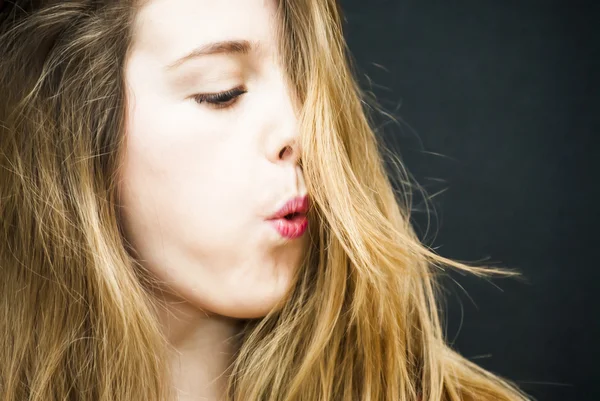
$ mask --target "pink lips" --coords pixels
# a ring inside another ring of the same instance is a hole
[[[307,196],[293,198],[289,201],[277,212],[269,218],[269,222],[279,233],[282,236],[289,239],[293,239],[301,237],[308,227],[308,219],[306,215],[309,207],[309,200]]]

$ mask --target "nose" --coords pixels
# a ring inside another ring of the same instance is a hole
[[[281,101],[274,114],[277,123],[271,126],[273,130],[268,141],[268,157],[271,162],[275,164],[285,163],[295,166],[301,163],[301,157],[302,151],[300,141],[298,125],[298,121],[295,110],[290,98],[286,95]]]
[[[296,97],[290,97],[290,93],[285,85],[281,85],[282,90],[279,92],[280,96],[273,105],[271,117],[269,127],[265,132],[267,136],[266,145],[266,149],[267,159],[272,163],[277,166],[276,170],[278,175],[282,174],[288,176],[288,178],[280,177],[282,187],[292,186],[286,192],[297,194],[306,194],[307,190],[303,175],[302,156],[302,152],[298,113],[299,115],[299,104]]]

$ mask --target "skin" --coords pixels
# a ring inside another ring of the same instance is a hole
[[[266,220],[290,198],[307,194],[302,172],[298,164],[301,151],[298,146],[297,109],[278,58],[275,2],[264,0],[150,0],[137,14],[133,43],[125,71],[128,94],[128,118],[126,134],[126,153],[120,190],[125,234],[140,261],[151,274],[165,283],[160,292],[169,305],[159,319],[173,347],[173,379],[182,400],[214,400],[222,398],[224,378],[220,376],[224,371],[234,350],[227,340],[238,331],[240,319],[261,317],[267,314],[286,293],[307,247],[307,234],[295,240],[284,239]],[[246,40],[260,45],[245,54],[231,53],[206,54],[176,62],[199,47],[224,40]],[[222,92],[239,87],[244,93],[220,106],[210,104],[195,96]]]

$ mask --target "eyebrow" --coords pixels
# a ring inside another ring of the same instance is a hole
[[[187,61],[196,58],[208,55],[223,54],[240,54],[245,55],[253,51],[257,51],[260,47],[260,43],[255,41],[241,40],[225,40],[227,41],[222,41],[204,44],[196,48],[186,55],[178,59],[165,67],[168,70],[173,70]]]

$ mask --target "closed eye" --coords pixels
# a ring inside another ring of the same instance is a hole
[[[238,87],[230,90],[218,93],[210,94],[199,94],[192,96],[193,100],[200,104],[205,103],[212,105],[210,107],[217,109],[224,109],[228,108],[232,106],[236,103],[238,97],[242,95],[248,91],[242,87]]]

